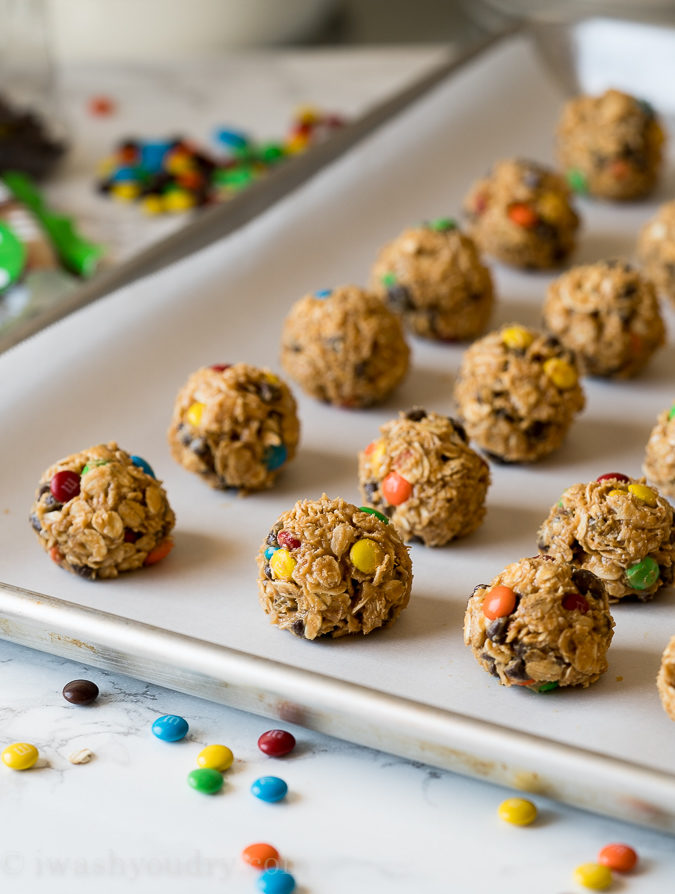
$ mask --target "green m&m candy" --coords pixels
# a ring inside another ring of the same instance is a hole
[[[672,420],[675,416],[675,404],[673,404],[668,414],[668,421]]]
[[[571,189],[575,192],[581,194],[586,194],[588,191],[588,185],[586,177],[584,173],[577,169],[571,169],[566,172],[566,179]]]
[[[224,783],[222,775],[218,770],[210,768],[201,768],[191,771],[188,775],[188,783],[194,789],[200,792],[208,794],[215,794],[222,788]]]
[[[644,590],[649,588],[655,583],[659,576],[659,565],[652,557],[648,556],[626,570],[626,576],[631,586],[637,590]]]

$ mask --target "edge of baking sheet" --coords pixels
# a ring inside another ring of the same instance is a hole
[[[548,740],[333,678],[37,593],[0,583],[0,638],[120,673],[267,717],[294,723],[323,733],[462,774],[548,797],[585,809],[675,833],[675,776],[646,767]]]
[[[675,833],[675,775],[510,729],[283,664],[0,582],[0,638],[84,663],[108,669],[260,715],[298,724],[333,736],[452,771],[537,794],[620,819]],[[456,62],[455,70],[498,42],[494,37]]]

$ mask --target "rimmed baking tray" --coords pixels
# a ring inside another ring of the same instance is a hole
[[[382,408],[354,413],[320,405],[298,394],[303,430],[301,451],[274,491],[242,499],[212,492],[170,460],[165,438],[173,397],[189,372],[203,364],[243,359],[276,368],[280,327],[290,303],[306,291],[349,281],[364,281],[377,248],[409,223],[457,211],[469,183],[501,155],[551,158],[551,137],[562,97],[523,38],[511,38],[473,62],[306,185],[231,237],[75,313],[0,357],[3,491],[0,518],[0,636],[12,640],[457,771],[518,787],[640,823],[675,831],[675,729],[660,707],[654,683],[661,651],[675,626],[673,591],[665,591],[650,605],[619,605],[609,673],[591,689],[541,695],[503,689],[479,667],[462,643],[462,620],[467,594],[509,562],[535,552],[536,528],[565,486],[612,469],[638,475],[647,436],[659,409],[671,403],[675,346],[669,342],[638,381],[622,383],[587,382],[588,406],[558,454],[533,467],[493,467],[486,522],[476,533],[441,550],[412,546],[415,577],[412,603],[394,627],[368,637],[307,644],[269,626],[257,603],[254,555],[270,524],[299,497],[338,494],[357,502],[356,453],[398,409],[416,404],[451,413],[451,388],[463,348],[414,341],[412,371],[402,387]],[[113,437],[129,451],[146,456],[164,481],[178,518],[175,551],[164,563],[116,581],[93,583],[65,574],[41,554],[25,517],[38,476],[55,458]],[[576,262],[631,252],[636,231],[668,191],[648,203],[619,207],[581,203],[585,226]],[[549,276],[494,269],[501,299],[493,322],[536,323]]]

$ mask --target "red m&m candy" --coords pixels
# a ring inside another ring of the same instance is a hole
[[[280,531],[277,536],[277,541],[279,545],[289,550],[297,549],[301,545],[301,541],[288,531]]]
[[[296,744],[296,740],[290,732],[279,729],[272,729],[262,734],[258,740],[258,746],[261,751],[271,757],[281,757],[291,752],[294,748]]]
[[[575,593],[569,593],[564,596],[562,602],[563,607],[568,611],[579,611],[584,614],[588,612],[589,608],[588,602],[583,595]]]
[[[63,470],[55,473],[50,482],[50,490],[54,498],[61,503],[66,503],[80,493],[80,475],[73,471],[67,470]]]
[[[627,476],[621,473],[606,473],[597,477],[596,481],[599,482],[605,480],[616,480],[626,482],[630,480]]]
[[[231,367],[231,364],[215,364],[210,366],[210,368],[215,371],[222,372]]]

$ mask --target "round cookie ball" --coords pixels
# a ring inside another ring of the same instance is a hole
[[[566,347],[575,353],[582,373],[594,376],[617,378],[629,378],[642,370],[656,350],[665,342],[665,330],[653,286],[626,262],[610,260],[572,268],[551,283],[543,310],[544,326]]]
[[[649,481],[655,485],[665,494],[670,497],[675,497],[675,402],[671,407],[660,414],[647,442],[643,471]]]
[[[665,133],[650,105],[623,92],[611,89],[599,96],[582,95],[569,101],[564,107],[557,131],[557,148],[560,165],[566,173],[568,181],[576,191],[611,200],[623,200],[639,198],[649,193],[656,184],[660,171]]]
[[[618,473],[608,473],[589,483],[580,483],[567,488],[538,531],[538,548],[541,553],[562,559],[581,569],[591,571],[604,582],[611,603],[634,595],[641,601],[649,601],[661,587],[672,583],[675,558],[675,539],[673,525],[673,511],[668,502],[653,488],[646,486],[644,478],[634,479]]]
[[[414,409],[381,426],[381,437],[359,454],[359,481],[361,492],[366,502],[387,515],[405,541],[420,541],[429,546],[440,546],[455,538],[471,533],[481,524],[485,514],[485,499],[490,480],[487,462],[468,446],[466,433],[461,425],[450,418],[419,408]]]
[[[516,324],[511,324],[475,342],[464,354],[455,389],[460,418],[470,436],[489,457],[502,462],[531,462],[543,458],[559,447],[575,415],[583,409],[585,402],[574,355],[563,347],[557,339]]]
[[[220,365],[201,368],[192,374],[177,395],[168,436],[172,457],[185,468],[199,475],[213,488],[238,490],[242,494],[271,487],[282,468],[294,457],[299,437],[299,425],[295,401],[287,385],[269,370],[256,368],[243,362],[232,365]]]
[[[464,209],[469,221],[469,232],[482,251],[512,266],[530,269],[545,269],[560,266],[574,248],[579,219],[570,202],[571,193],[563,178],[554,172],[535,162],[513,159],[498,162],[489,175],[473,185],[464,202]]]
[[[324,494],[319,500],[300,500],[277,520],[261,546],[257,559],[259,574],[258,585],[261,605],[274,624],[308,640],[326,636],[337,637],[354,633],[367,634],[394,621],[409,602],[412,578],[412,567],[409,555],[394,527],[368,510],[359,509],[340,498],[331,500]]]
[[[398,316],[388,309],[375,294],[352,285],[311,293],[294,304],[284,323],[281,360],[285,370],[308,394],[322,401],[349,408],[366,407],[384,400],[406,375],[409,363],[409,351]]]
[[[440,219],[421,227],[408,229],[381,250],[373,269],[371,283],[373,290],[384,299],[392,310],[401,313],[405,324],[417,335],[444,341],[468,340],[476,337],[485,329],[494,304],[494,292],[491,274],[482,262],[473,240],[458,229],[453,220]]]
[[[175,517],[163,488],[146,461],[119,448],[114,441],[68,456],[48,468],[41,477],[30,513],[30,521],[44,550],[63,568],[88,579],[115,578],[119,573],[154,564],[169,554],[173,544],[169,536],[175,524]]]
[[[655,216],[643,227],[638,238],[637,251],[638,257],[646,277],[653,282],[658,293],[668,298],[675,308],[675,200],[662,205]]]
[[[675,636],[673,636],[663,653],[659,671],[657,678],[657,687],[662,704],[664,709],[671,719],[675,721]]]
[[[503,686],[519,685],[541,692],[565,686],[587,686],[596,681],[608,668],[606,654],[612,641],[614,624],[603,583],[589,571],[580,571],[563,560],[538,556],[523,559],[508,566],[487,585],[477,585],[468,601],[464,625],[464,640],[482,667],[497,678]]]

